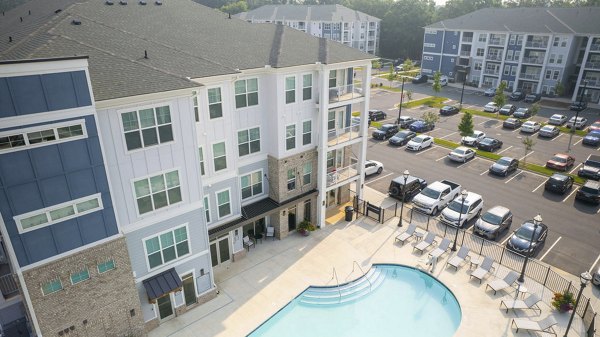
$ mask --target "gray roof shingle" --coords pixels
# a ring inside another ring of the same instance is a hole
[[[247,12],[235,15],[244,20],[260,20],[281,21],[285,20],[300,21],[351,22],[354,21],[373,21],[377,22],[381,21],[380,19],[356,10],[351,9],[341,5],[287,5],[265,5]]]
[[[530,8],[486,8],[452,19],[440,21],[425,27],[429,28],[453,30],[473,30],[530,33],[547,33],[570,34],[598,34],[600,30],[600,7],[553,8],[540,7]]]
[[[276,68],[310,64],[320,62],[325,64],[348,61],[373,59],[372,56],[333,41],[326,41],[287,27],[265,24],[251,24],[187,0],[168,0],[161,6],[156,6],[150,1],[144,6],[131,1],[127,6],[119,5],[117,0],[113,6],[107,6],[103,0],[34,0],[8,12],[5,17],[0,17],[0,60],[88,55],[90,74],[96,101],[199,86],[188,79],[236,73],[240,70],[262,68],[266,65]],[[33,6],[32,18],[21,23],[19,17],[30,10],[26,6]],[[81,20],[81,25],[71,25],[73,19]],[[14,41],[8,42],[8,36],[12,36]],[[38,8],[35,3],[45,4]],[[149,58],[143,58],[146,51]],[[60,7],[60,13],[54,13]]]

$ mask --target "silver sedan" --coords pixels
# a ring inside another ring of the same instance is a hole
[[[544,125],[539,131],[538,136],[541,137],[545,137],[552,138],[558,135],[560,132],[559,128],[555,126],[551,125]]]

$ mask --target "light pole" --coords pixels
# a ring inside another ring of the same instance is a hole
[[[588,272],[586,271],[580,275],[580,288],[574,307],[573,311],[565,331],[564,337],[567,337],[568,333],[574,317],[576,313],[577,308],[579,304],[580,298],[584,289],[589,283],[592,279],[592,275]]]
[[[569,138],[568,147],[567,152],[571,153],[571,145],[574,132],[575,134],[577,121],[580,110],[580,108],[578,108],[576,112],[575,119],[572,126]],[[583,84],[583,88],[582,92],[580,96],[579,106],[582,106],[584,97],[587,87],[588,81],[584,79]]]
[[[406,77],[402,76],[401,89],[401,97],[399,107],[398,117],[397,124],[400,124],[400,119],[402,111],[403,97],[403,92],[405,80],[405,78]]]
[[[402,227],[403,223],[403,212],[404,204],[406,196],[406,188],[407,180],[410,174],[408,170],[405,170],[403,173],[404,183],[402,192],[401,209],[400,217],[398,225],[398,227]]]
[[[467,190],[463,189],[460,194],[461,194],[461,207],[460,209],[458,221],[456,229],[454,243],[453,241],[452,251],[456,251],[456,244],[458,236],[458,232],[460,228],[461,222],[461,218],[465,201],[468,194]]]
[[[528,249],[525,255],[525,258],[520,276],[519,275],[518,282],[520,283],[524,282],[524,276],[531,249],[535,236],[538,226],[543,220],[540,214],[539,214],[534,217],[533,221],[534,227],[531,236],[529,244]]]
[[[470,67],[466,66],[463,66],[463,70],[465,74],[465,77],[463,82],[462,87],[461,95],[459,108],[462,109],[462,107],[464,92],[465,86],[467,79]]]

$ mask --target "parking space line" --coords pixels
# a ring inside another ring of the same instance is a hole
[[[510,146],[506,148],[501,151],[497,152],[497,154],[500,154],[504,152],[513,147],[514,146]]]
[[[486,120],[482,122],[477,124],[478,125],[482,125],[488,122],[488,120]]]
[[[569,172],[569,174],[573,174],[573,172],[577,170],[582,164],[581,163],[577,165]]]
[[[561,201],[564,202],[576,192],[578,190],[575,188],[573,188],[573,191],[566,197]]]
[[[534,153],[536,151],[532,151],[530,152],[524,156],[519,159],[519,161],[521,161],[525,158]]]
[[[600,259],[600,255],[599,255],[591,266],[589,270],[590,273],[592,273],[592,270],[593,272],[595,266],[598,262]]]
[[[508,235],[500,244],[504,246],[509,239],[510,239],[511,235]]]
[[[514,132],[520,131],[520,128],[517,128],[512,131],[510,132],[512,133],[516,133]]]
[[[503,123],[500,123],[499,125],[495,127],[495,128],[499,129],[503,127]]]
[[[445,139],[445,138],[453,135],[459,133],[457,132],[453,132],[451,133],[446,135],[442,137],[439,138],[441,139]]]
[[[446,158],[448,156],[446,155],[438,159],[436,159],[436,163],[437,162]]]
[[[489,168],[488,170],[483,171],[480,175],[481,176],[489,172]]]
[[[522,173],[523,173],[523,170],[522,170],[516,174],[504,183],[506,184],[510,182],[512,180],[518,176]]]
[[[539,188],[545,184],[548,180],[543,181],[538,187],[536,187],[532,192],[532,193],[536,192]]]
[[[580,138],[578,141],[573,144],[574,145],[576,145],[580,143],[583,139],[584,138]]]
[[[554,141],[564,135],[564,133],[559,133],[559,135],[551,139],[550,141]]]
[[[429,151],[433,149],[434,148],[433,146],[431,147],[430,148],[423,151],[421,151],[415,154],[415,155],[419,155]]]
[[[472,160],[468,160],[466,161],[462,164],[458,166],[457,165],[457,169],[459,169],[465,165],[470,163],[471,162],[475,161],[477,158],[478,157],[473,157]]]
[[[379,177],[375,179],[369,180],[370,181],[365,182],[365,184],[369,184],[371,183],[387,177],[393,174],[392,172],[389,173],[383,176]]]
[[[547,255],[556,244],[561,240],[562,236],[558,238],[552,245],[544,254],[539,260],[540,261],[542,261]]]

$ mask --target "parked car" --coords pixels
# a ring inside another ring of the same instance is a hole
[[[501,148],[503,144],[503,142],[497,139],[489,137],[485,137],[485,138],[478,142],[477,147],[480,150],[491,152],[493,152]]]
[[[503,123],[503,128],[514,129],[520,128],[523,123],[521,120],[515,118],[507,118]]]
[[[416,121],[416,119],[410,116],[400,116],[398,120],[398,123],[401,128],[408,128],[412,123]]]
[[[539,122],[531,121],[526,121],[521,127],[521,132],[526,133],[534,133],[538,131],[541,127],[541,125]]]
[[[427,182],[423,179],[409,175],[406,179],[402,176],[400,176],[391,180],[388,190],[389,197],[390,196],[400,200],[404,199],[403,201],[405,202],[410,200],[423,189],[427,186]]]
[[[499,114],[509,116],[513,114],[516,110],[516,106],[511,104],[506,104],[499,110]]]
[[[406,149],[415,151],[419,151],[422,149],[430,147],[433,145],[433,137],[425,135],[420,135],[415,137],[407,143]]]
[[[506,176],[512,172],[517,170],[519,162],[518,160],[510,157],[503,157],[499,159],[489,167],[489,172],[496,175]]]
[[[551,192],[555,192],[563,194],[567,191],[573,186],[574,180],[571,176],[563,174],[558,173],[554,173],[545,183],[545,190]]]
[[[466,197],[463,199],[462,195],[457,196],[454,200],[450,202],[446,208],[445,207],[440,216],[440,221],[445,224],[456,227],[463,228],[471,220],[480,215],[483,207],[483,201],[482,196],[473,192],[468,192]]]
[[[556,136],[560,133],[560,131],[558,127],[553,125],[545,125],[539,129],[538,137],[545,137],[552,138]]]
[[[422,120],[417,120],[409,126],[409,130],[416,132],[425,132],[433,130],[435,126],[434,124],[426,122]]]
[[[375,174],[379,174],[383,171],[384,167],[383,163],[382,163],[378,161],[370,160],[366,160],[365,163],[365,176],[367,176]]]
[[[600,286],[600,267],[599,265],[598,269],[593,275],[592,283],[597,286]]]
[[[369,119],[373,121],[382,120],[386,119],[387,118],[387,114],[384,112],[380,110],[369,110]]]
[[[519,90],[515,91],[509,95],[509,99],[513,101],[519,101],[525,98],[526,95],[525,94],[522,90]]]
[[[466,161],[475,157],[476,153],[474,150],[463,146],[459,146],[453,150],[448,154],[448,158],[451,160],[459,162],[466,162]]]
[[[494,97],[496,93],[497,88],[492,88],[494,87],[486,89],[483,93],[483,95],[489,97]]]
[[[524,101],[528,103],[533,103],[537,102],[541,100],[541,94],[528,94],[527,96],[526,94]]]
[[[415,84],[426,83],[428,80],[428,76],[424,74],[419,74],[412,79],[412,83]]]
[[[398,64],[400,65],[395,66],[395,71],[403,71],[404,69],[403,64]]]
[[[507,242],[507,248],[523,255],[533,256],[541,247],[544,244],[548,234],[548,227],[542,223],[538,224],[537,228],[534,233],[535,226],[532,219],[522,224],[520,228],[516,230]],[[531,240],[533,236],[533,242]]]
[[[446,75],[442,75],[440,78],[439,82],[442,87],[448,85],[449,79]]]
[[[596,121],[590,125],[589,129],[590,133],[592,131],[600,131],[600,120],[598,120]]]
[[[546,167],[549,168],[563,171],[567,171],[568,169],[574,165],[575,159],[573,156],[567,154],[557,153],[552,158],[546,162]]]
[[[393,145],[402,146],[406,144],[417,135],[414,131],[404,130],[399,132],[389,139],[389,144]]]
[[[584,117],[577,117],[577,121],[575,117],[571,117],[567,123],[566,125],[568,128],[572,128],[574,123],[576,129],[584,129],[586,126],[588,122],[588,120]]]
[[[474,233],[485,237],[491,240],[496,240],[499,236],[501,232],[509,230],[512,224],[513,216],[512,212],[508,208],[501,206],[494,206],[482,215],[477,221],[473,229]]]
[[[587,159],[584,162],[582,166],[578,171],[578,176],[583,177],[589,178],[595,180],[600,180],[600,155],[589,155]]]
[[[498,111],[499,109],[496,103],[492,102],[489,102],[484,106],[483,111],[486,112],[492,112],[494,113]]]
[[[575,111],[581,111],[587,108],[587,101],[584,100],[582,101],[571,102],[573,103],[570,105],[570,110]]]
[[[459,113],[460,109],[458,107],[454,106],[443,106],[439,111],[440,114],[443,115],[451,115]]]
[[[460,193],[461,185],[457,183],[447,180],[442,180],[440,181],[436,181],[424,188],[413,200],[413,209],[417,210],[417,211],[432,215],[436,215],[438,211],[442,209]]]
[[[531,118],[531,113],[529,109],[522,107],[524,108],[519,108],[514,112],[513,117],[521,119]]]
[[[399,130],[398,125],[394,124],[383,124],[379,129],[375,130],[372,134],[373,138],[377,139],[384,140],[391,137],[396,134]]]
[[[575,199],[595,204],[597,205],[600,204],[600,182],[592,181],[587,181],[584,185],[579,188],[576,193]]]
[[[567,122],[568,118],[567,116],[560,114],[554,114],[549,118],[548,123],[548,124],[560,126]]]
[[[585,145],[596,146],[600,145],[600,130],[595,130],[590,132],[583,138],[582,143]]]
[[[469,146],[476,146],[478,143],[480,141],[486,137],[485,133],[481,131],[475,130],[472,134],[468,136],[462,137],[461,142],[461,144]]]

